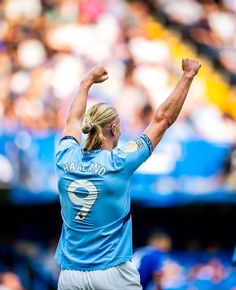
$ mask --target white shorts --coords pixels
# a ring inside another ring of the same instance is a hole
[[[58,285],[58,290],[142,290],[140,283],[140,277],[138,272],[133,263],[129,261],[120,265],[104,270],[87,271],[67,270],[61,270]]]

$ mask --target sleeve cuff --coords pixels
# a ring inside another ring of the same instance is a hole
[[[145,142],[148,147],[149,151],[149,157],[151,155],[153,151],[153,147],[150,139],[146,134],[142,134],[140,137],[141,140]]]
[[[72,140],[73,140],[78,144],[79,144],[77,140],[75,140],[77,139],[72,136],[63,136],[65,137],[61,138],[59,142],[63,141],[64,140],[69,140],[67,139]]]

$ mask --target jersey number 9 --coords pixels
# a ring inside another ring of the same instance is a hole
[[[95,185],[90,181],[86,179],[79,179],[81,180],[76,180],[70,183],[68,187],[68,194],[69,198],[73,204],[81,206],[81,207],[78,213],[76,214],[75,219],[78,220],[83,220],[86,216],[95,202],[98,196],[98,191]],[[86,197],[82,198],[79,197],[75,194],[78,193],[78,188],[82,188],[88,191],[88,195]]]

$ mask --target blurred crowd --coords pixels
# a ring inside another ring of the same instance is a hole
[[[235,35],[236,29],[236,2],[231,0],[182,0],[178,1],[164,0],[157,0],[156,2],[168,18],[168,21],[173,24],[178,25],[181,29],[185,37],[191,39],[197,46],[200,53],[206,54],[209,58],[213,60],[215,64],[223,68],[232,83],[236,84],[236,39]]]
[[[86,72],[98,63],[104,64],[109,72],[109,79],[105,84],[93,86],[90,92],[89,104],[102,101],[112,103],[118,110],[121,115],[123,138],[128,140],[141,133],[151,119],[154,109],[168,97],[181,74],[181,58],[188,57],[199,58],[193,47],[184,44],[180,36],[168,31],[158,20],[158,14],[166,15],[169,20],[179,24],[185,32],[193,35],[202,21],[206,21],[206,15],[214,12],[217,16],[227,20],[232,15],[234,6],[228,1],[222,1],[220,5],[212,1],[171,1],[165,0],[153,1],[93,0],[6,0],[0,2],[0,107],[1,133],[6,135],[15,136],[14,144],[0,149],[0,157],[5,168],[11,167],[3,154],[16,166],[21,158],[16,157],[16,152],[29,149],[32,142],[31,137],[37,135],[43,136],[49,132],[58,132],[63,127],[71,100]],[[234,97],[235,92],[205,59],[200,59],[202,66],[199,76],[194,82],[184,107],[176,123],[168,130],[167,139],[174,143],[200,139],[219,144],[236,144],[236,101]],[[234,38],[232,24],[229,19],[220,29],[226,29],[228,34],[227,43],[233,43]],[[225,47],[223,39],[218,44],[223,51]],[[203,40],[207,38],[210,44],[215,44],[209,37],[198,37]],[[5,169],[0,173],[4,177],[9,170]],[[218,21],[212,20],[218,28]],[[186,15],[182,13],[186,10],[190,12]],[[215,28],[215,34],[220,32]],[[19,171],[24,173],[26,169]]]
[[[113,103],[120,112],[124,134],[130,136],[139,134],[150,120],[154,109],[169,95],[181,73],[181,57],[193,56],[193,49],[180,50],[181,40],[177,40],[150,16],[150,7],[148,1],[89,0],[29,0],[17,0],[5,0],[0,3],[0,83],[1,87],[0,102],[0,118],[5,132],[10,132],[21,129],[35,131],[59,130],[63,125],[68,107],[82,77],[89,69],[98,63],[102,63],[107,67],[110,77],[108,82],[100,86],[94,86],[90,95],[89,102],[103,101]],[[212,88],[216,83],[209,84],[205,77],[207,70],[206,66],[201,76],[196,80],[190,93],[189,98],[174,130],[177,139],[193,138],[197,136],[216,142],[235,142],[236,138],[235,125],[231,115],[221,110],[214,104],[209,102]],[[216,10],[218,6],[211,3],[203,6],[193,0],[184,2],[180,5],[175,1],[157,1],[158,6],[181,22],[181,13],[177,13],[184,4],[189,5],[189,11],[194,11],[193,24],[200,20],[202,14],[197,18],[198,13],[203,13],[203,7],[214,7],[208,10]],[[233,42],[231,33],[228,37],[228,42]],[[224,90],[217,93],[223,95]],[[222,29],[226,26],[219,24]],[[208,72],[209,78],[213,78]]]

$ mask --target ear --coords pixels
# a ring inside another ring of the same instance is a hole
[[[116,134],[116,124],[113,123],[111,126],[111,132],[114,137]]]

